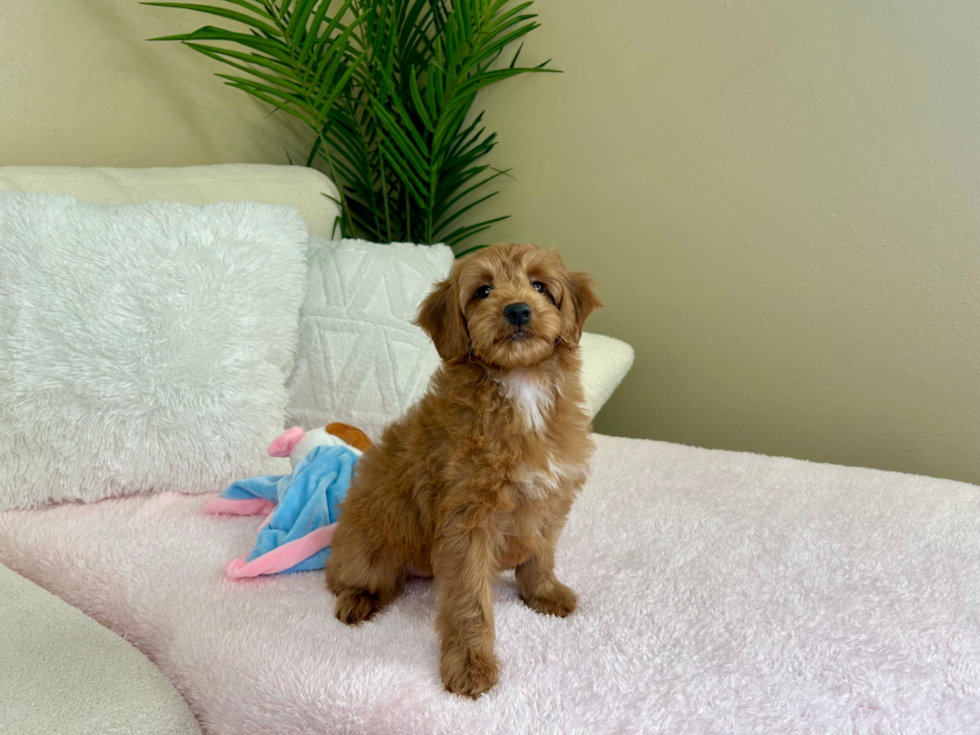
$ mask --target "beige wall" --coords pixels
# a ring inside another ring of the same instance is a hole
[[[133,0],[7,0],[0,18],[0,165],[173,166],[228,162],[287,163],[286,150],[296,161],[310,150],[301,125],[279,112],[269,119],[269,108],[226,86],[211,74],[220,66],[174,43],[148,43],[143,39],[188,31],[208,23],[205,15],[144,6]]]
[[[596,422],[604,432],[918,472],[980,482],[980,42],[980,4],[973,0],[821,0],[705,0],[593,3],[537,0],[543,26],[528,40],[526,59],[552,57],[565,74],[511,82],[484,98],[502,142],[495,163],[517,168],[494,208],[515,216],[495,230],[496,237],[561,245],[571,264],[597,274],[607,306],[589,326],[632,342],[638,354],[634,370]],[[295,159],[305,147],[297,129],[210,77],[210,62],[173,46],[141,41],[198,24],[195,16],[142,7],[129,0],[48,0],[8,4],[0,28],[0,163],[146,166],[238,161],[284,162],[283,141]]]
[[[621,1],[589,3],[537,0],[542,26],[526,44],[529,61],[552,57],[565,73],[518,81],[488,94],[490,126],[501,134],[496,164],[517,168],[495,207],[514,216],[496,230],[497,237],[561,245],[570,263],[598,275],[606,306],[589,327],[624,339],[636,346],[636,366],[595,424],[603,432],[980,481],[980,3],[975,0],[755,0]]]

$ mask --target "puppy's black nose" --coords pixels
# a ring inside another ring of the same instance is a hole
[[[520,326],[529,321],[531,314],[531,309],[527,303],[513,303],[508,305],[504,308],[503,312],[508,321],[516,326]]]

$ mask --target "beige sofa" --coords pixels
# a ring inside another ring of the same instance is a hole
[[[132,735],[191,735],[202,731],[181,695],[154,664],[128,642],[73,607],[0,564],[0,673],[0,732],[23,735],[105,735],[109,733]]]

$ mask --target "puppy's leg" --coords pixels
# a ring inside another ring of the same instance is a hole
[[[441,675],[445,688],[449,691],[475,699],[495,685],[498,678],[499,664],[493,652],[495,639],[493,602],[494,598],[493,582],[496,575],[495,552],[497,541],[489,512],[483,508],[466,510],[454,517],[440,535],[433,553],[433,569],[440,595],[437,628],[441,642]]]
[[[564,518],[559,522],[553,523],[545,530],[542,546],[526,560],[515,568],[515,573],[519,594],[527,606],[539,613],[565,617],[574,612],[577,606],[577,597],[570,588],[558,581],[554,573],[554,546],[564,525]]]
[[[405,575],[401,564],[385,548],[373,546],[354,529],[340,524],[333,538],[331,554],[327,561],[327,586],[336,596],[335,614],[338,620],[349,625],[356,625],[370,618],[380,611],[399,594],[404,585]]]

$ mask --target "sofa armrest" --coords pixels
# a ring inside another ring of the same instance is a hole
[[[592,418],[596,415],[622,381],[632,366],[634,358],[633,348],[623,341],[607,336],[590,333],[583,333],[580,342],[580,347],[583,365],[582,378],[585,396]]]
[[[133,735],[201,735],[201,729],[182,697],[156,666],[128,642],[53,595],[0,564],[0,652],[0,731],[27,735],[65,733],[80,735],[107,733],[127,733]]]

